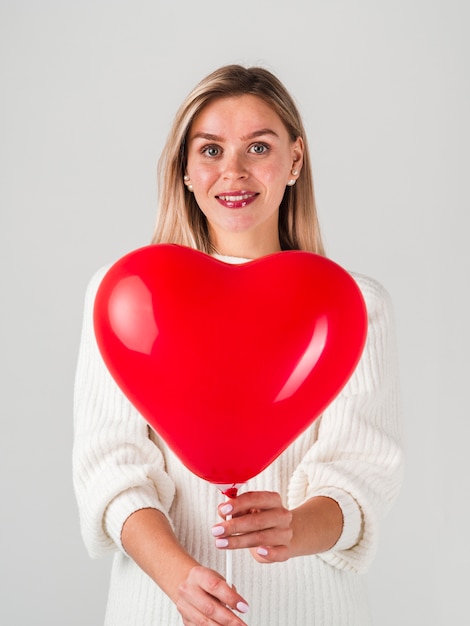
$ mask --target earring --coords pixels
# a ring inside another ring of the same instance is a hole
[[[189,183],[190,179],[189,175],[184,175],[183,179],[186,186],[189,192],[193,192],[193,186]]]
[[[290,179],[287,183],[288,186],[294,186],[296,182],[296,181],[295,177],[294,179]],[[298,176],[299,172],[297,169],[293,168],[290,173],[294,176]]]

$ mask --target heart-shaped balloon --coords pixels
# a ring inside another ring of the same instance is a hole
[[[335,262],[309,252],[287,251],[240,264],[228,264],[192,249],[170,244],[160,244],[141,248],[123,257],[110,268],[100,286],[95,300],[94,323],[97,341],[105,363],[122,391],[186,466],[201,478],[216,484],[244,483],[266,468],[327,406],[344,386],[359,360],[366,338],[367,316],[361,292],[352,277]]]

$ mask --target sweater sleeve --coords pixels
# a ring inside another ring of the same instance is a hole
[[[294,473],[289,488],[289,507],[295,507],[313,496],[324,495],[336,500],[342,509],[344,520],[343,532],[335,547],[318,556],[336,568],[359,572],[367,571],[376,551],[379,521],[387,512],[398,494],[403,479],[403,462],[399,385],[392,306],[388,293],[374,280],[357,275],[356,279],[364,296],[368,313],[368,335],[364,351],[354,373],[340,394],[319,419],[317,439]]]
[[[91,280],[86,294],[84,320],[76,374],[74,396],[74,429],[73,474],[75,490],[79,510],[82,535],[89,554],[95,558],[122,547],[120,537],[123,523],[135,511],[144,508],[156,508],[167,516],[174,496],[174,485],[165,470],[164,458],[160,450],[149,437],[149,427],[143,418],[129,402],[113,380],[100,355],[93,329],[93,308],[96,292],[106,270],[101,269]]]

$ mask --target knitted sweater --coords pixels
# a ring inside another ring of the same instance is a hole
[[[244,619],[252,626],[368,626],[371,622],[363,573],[368,569],[376,550],[380,520],[392,504],[401,486],[403,464],[399,408],[399,395],[392,311],[389,296],[379,283],[362,275],[353,275],[365,298],[369,321],[366,347],[356,370],[338,397],[310,427],[302,434],[263,472],[251,480],[248,489],[278,491],[289,508],[294,508],[313,496],[328,496],[339,503],[344,517],[343,533],[332,550],[317,555],[293,558],[284,563],[258,564],[245,549],[233,553],[233,579],[238,591],[250,602],[250,611]],[[74,408],[75,439],[73,461],[74,481],[84,543],[93,558],[115,551],[105,626],[177,626],[183,623],[173,604],[158,587],[125,553],[120,538],[123,523],[136,510],[151,507],[159,510],[168,517],[181,543],[197,561],[224,574],[226,553],[215,548],[210,529],[217,520],[216,508],[222,498],[217,488],[194,475],[186,468],[138,413],[118,388],[101,359],[93,332],[92,316],[95,293],[106,270],[102,269],[91,280],[86,297],[84,320],[76,377]],[[228,262],[240,261],[221,257]]]

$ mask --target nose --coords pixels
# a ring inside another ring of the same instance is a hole
[[[231,153],[226,153],[224,161],[223,177],[229,180],[233,180],[247,177],[247,173],[245,163],[242,155],[237,152]]]

